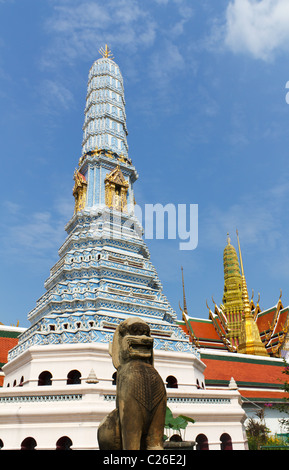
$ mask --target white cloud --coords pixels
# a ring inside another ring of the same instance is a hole
[[[172,75],[177,74],[182,70],[183,70],[186,64],[180,50],[177,46],[170,42],[166,42],[165,46],[163,47],[161,51],[157,50],[153,52],[151,56],[151,60],[149,66],[149,73],[151,78],[155,79],[158,83],[160,88],[164,87],[164,83],[171,79]]]
[[[72,64],[77,60],[90,60],[98,56],[98,49],[107,43],[116,55],[125,51],[128,57],[151,47],[157,43],[157,51],[162,50],[162,40],[173,42],[177,38],[185,33],[185,25],[193,18],[194,10],[187,0],[151,0],[144,2],[136,0],[108,0],[104,2],[92,0],[51,0],[53,8],[52,13],[45,21],[45,30],[51,39],[41,61],[43,67],[57,67],[59,63]],[[180,59],[176,55],[174,59]]]
[[[106,43],[113,49],[120,46],[130,51],[135,51],[140,47],[145,47],[150,45],[154,42],[156,34],[156,24],[148,11],[143,8],[143,4],[134,0],[107,0],[106,2],[84,1],[77,0],[72,3],[58,0],[55,4],[53,14],[46,22],[46,30],[53,38],[53,45],[46,53],[42,63],[45,67],[57,64],[59,60],[71,63],[77,58],[81,57],[86,60],[97,55],[98,49]]]
[[[71,91],[59,81],[49,80],[51,79],[45,79],[41,84],[40,93],[44,107],[46,111],[54,114],[59,111],[59,108],[66,110],[70,109],[70,108],[74,101],[74,97]]]
[[[58,249],[64,241],[66,235],[64,229],[65,225],[71,217],[73,213],[73,203],[72,198],[66,199],[62,198],[54,202],[55,207],[52,211],[33,212],[30,214],[25,213],[21,205],[12,201],[5,201],[1,204],[5,217],[5,224],[0,225],[1,258],[9,257],[11,263],[13,259],[27,263],[34,263],[34,258],[39,261],[39,259],[48,260],[55,259]]]
[[[272,59],[277,51],[289,50],[289,4],[288,0],[234,0],[229,3],[226,11],[225,42],[227,47],[236,53],[248,53],[257,59],[268,60]]]

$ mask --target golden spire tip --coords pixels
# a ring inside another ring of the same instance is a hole
[[[239,255],[240,259],[241,271],[241,275],[244,276],[244,273],[243,264],[241,251],[239,237],[238,230],[236,229],[237,238],[238,242]]]
[[[104,58],[108,58],[112,59],[114,58],[111,51],[106,43],[105,48],[105,49],[101,47],[99,50],[99,52],[102,56]]]

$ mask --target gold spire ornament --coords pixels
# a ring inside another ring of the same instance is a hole
[[[239,253],[241,269],[242,287],[243,313],[243,317],[241,327],[240,342],[238,347],[237,352],[243,354],[248,354],[264,356],[268,355],[265,347],[261,340],[258,328],[251,311],[247,287],[244,271],[241,251],[239,238],[238,231],[236,231],[237,235]]]
[[[184,278],[183,271],[183,267],[181,267],[182,275],[182,280],[183,296],[183,307],[182,309],[179,302],[179,307],[183,314],[183,318],[184,318],[184,314],[187,315],[188,315],[186,299],[185,293]]]
[[[101,48],[100,47],[99,52],[102,56],[104,58],[114,59],[113,55],[112,54],[112,53],[108,47],[107,43],[105,46],[105,48]]]

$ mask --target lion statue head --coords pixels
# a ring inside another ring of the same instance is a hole
[[[147,362],[153,366],[153,339],[150,335],[150,329],[147,323],[140,318],[136,317],[130,317],[118,325],[114,334],[113,341],[110,345],[110,353],[114,367],[117,369],[123,364],[136,359]]]

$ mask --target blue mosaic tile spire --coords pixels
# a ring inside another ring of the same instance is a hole
[[[151,260],[149,251],[142,237],[142,228],[134,213],[134,200],[133,185],[138,177],[136,170],[127,154],[127,149],[123,83],[119,68],[112,60],[110,52],[106,46],[101,58],[95,62],[89,72],[88,89],[85,112],[83,151],[74,174],[74,186],[75,208],[73,216],[66,226],[67,238],[59,250],[59,261],[51,268],[50,275],[44,285],[46,290],[27,317],[32,324],[19,338],[19,344],[9,352],[9,361],[31,346],[65,343],[100,342],[107,343],[112,340],[115,328],[122,321],[130,316],[139,316],[150,325],[155,349],[188,352],[198,355],[187,337],[178,325],[176,315],[162,291],[162,286]]]
[[[95,61],[89,72],[85,113],[85,117],[83,129],[83,141],[82,146],[84,154],[97,148],[104,148],[125,156],[129,155],[128,154],[127,133],[126,122],[123,80],[120,70],[117,64],[112,60],[111,53],[106,45],[105,50],[101,49],[102,57]]]

